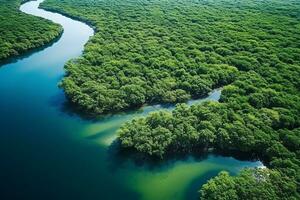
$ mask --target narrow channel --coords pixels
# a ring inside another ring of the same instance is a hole
[[[104,117],[96,120],[86,119],[79,116],[67,105],[63,91],[57,86],[64,74],[63,66],[68,60],[78,58],[82,53],[85,45],[94,33],[93,29],[87,25],[56,13],[49,12],[38,8],[42,0],[26,2],[19,8],[22,12],[48,19],[61,25],[64,31],[60,39],[51,46],[8,64],[1,66],[0,71],[0,153],[1,163],[0,167],[1,189],[4,199],[57,199],[142,199],[171,200],[193,199],[197,197],[198,185],[204,183],[221,170],[227,170],[234,174],[245,167],[254,167],[262,165],[257,161],[242,161],[231,157],[227,157],[210,154],[197,157],[190,156],[158,162],[137,161],[130,155],[120,153],[113,142],[116,137],[116,131],[120,125],[126,121],[138,116],[142,116],[152,111],[162,109],[173,109],[175,106],[149,106],[133,112]],[[207,98],[189,102],[190,104],[205,100],[219,100],[221,90],[215,90]]]

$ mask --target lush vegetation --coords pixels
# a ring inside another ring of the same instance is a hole
[[[238,71],[264,70],[263,66],[274,67],[279,64],[287,63],[293,66],[299,61],[299,42],[300,37],[298,20],[299,16],[299,3],[295,1],[289,1],[288,10],[285,4],[280,1],[255,2],[251,1],[240,1],[236,3],[232,1],[165,1],[127,0],[123,1],[115,0],[111,1],[69,0],[60,1],[54,0],[48,0],[43,6],[44,8],[61,12],[91,23],[97,29],[97,33],[89,42],[81,59],[69,62],[66,66],[67,74],[61,84],[70,100],[83,110],[89,113],[99,114],[123,110],[133,107],[138,107],[146,103],[164,103],[183,102],[190,98],[197,98],[204,95],[213,88],[231,83],[239,75]]]
[[[299,83],[299,67],[295,66],[292,70],[288,70],[288,65],[282,65],[283,71],[276,72],[265,68],[264,77],[258,73],[253,71],[244,72],[230,85],[223,88],[221,102],[207,102],[189,107],[185,104],[179,104],[175,110],[171,112],[163,111],[155,112],[144,118],[139,118],[125,124],[119,131],[119,135],[122,146],[134,148],[141,152],[161,157],[169,153],[198,151],[213,148],[219,151],[234,152],[241,152],[259,158],[270,168],[263,171],[258,170],[243,172],[238,177],[230,177],[221,174],[206,184],[201,191],[203,199],[299,199],[300,179],[300,106]],[[257,181],[256,174],[261,173],[262,178]]]
[[[22,0],[0,0],[0,61],[11,57],[19,55],[30,49],[40,47],[50,42],[61,34],[62,28],[58,25],[54,24],[47,20],[29,15],[23,13],[19,11],[19,7]]]
[[[220,23],[211,34],[207,30],[213,27],[208,17],[211,13],[199,14],[199,9],[206,10],[195,2],[190,5],[186,6],[179,2],[142,1],[138,3],[134,1],[74,1],[70,0],[64,1],[49,0],[43,6],[44,8],[61,12],[74,16],[79,16],[83,20],[88,21],[96,27],[97,32],[86,46],[83,58],[70,62],[66,66],[67,74],[61,84],[70,100],[87,112],[99,114],[118,111],[134,107],[139,107],[146,103],[155,103],[160,102],[165,103],[184,102],[191,98],[197,98],[206,94],[213,88],[232,83],[239,71],[230,63],[224,61],[222,54],[226,54],[233,60],[236,56],[229,52],[232,47],[226,52],[221,53],[224,41],[227,36],[219,34],[222,28]],[[220,45],[210,45],[213,43],[217,43],[220,39]],[[219,53],[214,52],[214,48],[218,49]],[[198,24],[201,20],[204,24]],[[218,38],[215,42],[213,38]]]
[[[240,199],[242,200],[246,199],[253,200],[274,200],[293,199],[295,200],[300,198],[296,193],[296,185],[293,181],[278,171],[272,170],[261,169],[249,170],[249,169],[241,172],[238,176],[234,177],[230,176],[227,172],[222,172],[216,177],[208,181],[208,183],[204,184],[200,192],[203,199],[214,200],[236,200]]]
[[[296,87],[292,83],[291,86],[267,83],[266,79],[261,76],[256,72],[250,71],[239,76],[235,82],[228,86],[224,87],[221,98],[222,103],[208,102],[189,107],[185,104],[178,104],[175,110],[171,113],[167,111],[154,112],[145,118],[139,118],[125,124],[119,131],[123,146],[134,147],[140,151],[153,155],[162,156],[169,151],[190,151],[194,149],[213,147],[229,150],[236,150],[244,152],[251,152],[259,154],[263,156],[267,155],[266,149],[279,142],[288,147],[294,152],[299,150],[296,144],[293,145],[289,143],[298,141],[296,132],[288,136],[280,137],[280,135],[288,134],[287,129],[296,131],[300,124],[300,97]],[[300,73],[288,72],[291,78],[297,79]],[[289,94],[285,92],[288,90],[295,92],[295,94]],[[294,137],[288,141],[283,140],[294,136]],[[273,81],[278,81],[279,77]]]
[[[203,186],[201,193],[202,199],[300,199],[300,72],[300,2],[296,0],[269,0],[265,1],[231,0],[202,1],[190,0],[172,1],[144,0],[105,1],[48,0],[44,6],[90,22],[96,27],[97,33],[87,45],[83,57],[67,64],[67,74],[61,85],[70,99],[85,111],[97,114],[122,110],[148,103],[163,102],[183,102],[190,98],[204,95],[213,88],[225,85],[220,102],[209,102],[189,107],[185,104],[179,104],[173,112],[162,111],[153,113],[144,118],[139,118],[125,124],[119,131],[119,136],[122,146],[136,149],[141,152],[160,157],[169,153],[198,151],[212,148],[227,152],[236,151],[253,155],[267,163],[268,169],[245,170],[235,178],[223,172]]]

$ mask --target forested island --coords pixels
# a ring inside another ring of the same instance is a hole
[[[20,55],[25,52],[32,49],[43,46],[49,43],[59,36],[62,32],[62,28],[58,25],[44,19],[25,14],[19,11],[20,4],[29,0],[0,0],[0,62],[5,60],[5,59],[14,57]]]
[[[173,112],[164,111],[154,112],[144,118],[135,119],[123,125],[118,132],[121,145],[125,148],[131,148],[148,155],[163,158],[169,154],[196,152],[213,148],[220,151],[245,153],[265,162],[267,169],[245,169],[235,178],[224,172],[210,180],[200,189],[200,198],[210,200],[233,199],[286,199],[293,200],[300,199],[300,42],[300,2],[296,0],[276,0],[258,1],[242,0],[192,1],[124,0],[101,1],[81,0],[48,0],[43,4],[43,8],[60,12],[92,24],[96,30],[95,36],[89,41],[81,58],[68,62],[66,69],[67,73],[60,85],[70,100],[84,112],[96,115],[115,112],[140,107],[145,104],[185,102],[189,99],[202,97],[214,88],[224,86],[220,102],[207,102],[189,107],[185,104],[178,104]]]

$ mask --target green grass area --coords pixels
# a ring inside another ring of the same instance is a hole
[[[183,102],[190,98],[195,98],[205,95],[213,88],[224,86],[220,103],[211,102],[189,107],[182,103],[172,112],[161,111],[153,113],[146,117],[137,119],[123,125],[119,131],[119,138],[123,147],[134,148],[138,151],[163,158],[167,153],[188,152],[212,147],[224,151],[237,151],[256,156],[267,164],[269,169],[244,171],[236,177],[231,177],[224,173],[211,180],[201,189],[203,199],[299,199],[300,177],[300,78],[300,2],[296,0],[270,0],[264,1],[234,0],[178,0],[161,1],[155,0],[94,1],[90,0],[77,1],[73,0],[48,0],[43,6],[49,9],[58,11],[91,23],[97,31],[94,37],[89,41],[81,58],[70,62],[66,66],[67,74],[61,84],[70,100],[85,112],[99,114],[118,111],[153,103],[166,103]]]
[[[62,28],[58,25],[54,24],[47,20],[29,15],[22,13],[19,9],[22,0],[0,0],[0,61],[5,59],[14,57],[19,55],[27,51],[47,44],[59,36],[62,32]]]

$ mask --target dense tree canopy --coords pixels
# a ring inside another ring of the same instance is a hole
[[[70,100],[83,110],[90,113],[99,114],[118,111],[134,107],[138,107],[146,103],[165,103],[184,102],[188,99],[200,97],[206,94],[213,88],[228,84],[235,80],[239,73],[237,69],[241,71],[248,71],[253,70],[263,74],[266,67],[272,67],[276,78],[282,65],[292,71],[299,62],[299,42],[300,38],[299,19],[299,2],[290,0],[286,4],[281,1],[219,1],[178,0],[166,1],[153,0],[97,1],[85,0],[81,1],[73,0],[47,0],[42,6],[47,9],[58,11],[89,22],[97,29],[96,35],[87,44],[83,57],[66,65],[67,74],[61,84]]]
[[[123,147],[128,147],[153,156],[164,157],[167,153],[188,152],[213,148],[220,150],[244,152],[256,156],[267,164],[268,169],[245,170],[235,178],[223,172],[203,186],[200,193],[204,199],[299,199],[300,185],[300,93],[300,2],[296,0],[268,0],[264,1],[254,0],[218,0],[214,1],[202,0],[172,0],[168,1],[150,0],[109,0],[98,1],[84,0],[80,1],[72,0],[48,0],[44,6],[48,9],[56,10],[92,23],[98,31],[87,45],[83,57],[66,65],[67,74],[61,84],[70,100],[87,112],[98,114],[122,110],[140,106],[146,103],[165,102],[183,102],[190,98],[202,97],[213,88],[226,85],[223,90],[220,102],[209,102],[189,107],[185,104],[178,104],[175,110],[171,112],[163,111],[155,112],[144,118],[138,118],[123,125],[119,131],[119,138]]]
[[[19,11],[19,7],[22,0],[0,0],[0,61],[10,57],[16,56],[21,54],[30,49],[42,46],[48,43],[59,36],[62,32],[62,28],[58,25],[54,24],[47,20],[29,15],[27,15]]]
[[[201,191],[204,199],[229,199],[235,196],[239,199],[299,199],[300,167],[300,101],[299,88],[294,84],[290,82],[284,85],[276,83],[281,79],[275,79],[275,84],[253,71],[249,71],[239,76],[231,85],[224,87],[221,97],[221,102],[207,102],[189,107],[185,104],[178,104],[173,112],[163,111],[150,113],[147,117],[135,119],[123,125],[119,131],[119,137],[123,147],[132,147],[141,152],[156,156],[163,157],[166,153],[189,152],[201,149],[213,148],[220,151],[233,152],[241,152],[255,156],[266,163],[269,169],[265,171],[264,175],[271,173],[277,174],[281,178],[270,176],[270,184],[277,183],[268,189],[273,191],[263,191],[257,187],[267,188],[266,184],[258,185],[252,180],[256,170],[240,176],[245,176],[249,190],[242,191],[246,194],[239,193],[240,179],[229,177],[229,181],[221,175],[209,182]],[[268,197],[260,196],[261,192],[272,193]],[[289,72],[292,79],[300,74]],[[226,188],[231,186],[228,182],[236,182],[232,188]],[[220,181],[224,181],[223,186],[216,183]],[[219,195],[224,190],[228,191]],[[280,188],[285,184],[286,188]],[[280,193],[274,193],[280,189]],[[287,75],[282,73],[283,77]]]
[[[297,199],[296,190],[296,186],[294,182],[288,178],[284,176],[279,172],[274,170],[261,169],[257,169],[251,170],[243,170],[237,177],[228,176],[230,175],[226,172],[222,172],[216,177],[204,184],[200,192],[203,199],[216,200],[236,200],[240,199],[255,200],[270,200]]]

